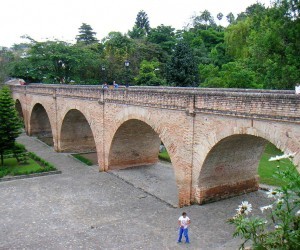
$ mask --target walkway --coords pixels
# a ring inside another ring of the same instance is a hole
[[[53,149],[35,139],[24,135],[19,138],[19,142],[25,144],[28,150],[33,151],[38,155],[57,166],[63,173],[58,175],[47,176],[0,183],[1,200],[0,205],[0,249],[151,249],[237,249],[238,240],[231,237],[233,228],[225,222],[229,217],[233,215],[238,204],[243,200],[248,200],[256,207],[267,204],[262,191],[202,206],[195,205],[181,209],[172,207],[162,201],[124,181],[113,174],[105,173],[99,173],[96,166],[88,167],[75,160],[68,155],[55,153]],[[192,220],[190,231],[191,245],[176,244],[177,232],[177,220],[182,211],[186,211]]]

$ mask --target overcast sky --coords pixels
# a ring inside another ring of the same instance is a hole
[[[257,0],[185,0],[183,1],[177,0],[74,0],[2,0],[0,7],[0,46],[4,46],[9,47],[15,43],[26,42],[19,37],[26,34],[39,41],[58,39],[66,41],[73,42],[78,34],[78,29],[82,23],[86,23],[90,25],[97,34],[96,35],[99,40],[106,36],[111,31],[118,31],[125,33],[133,27],[137,14],[140,10],[144,10],[147,14],[152,28],[162,24],[171,26],[177,29],[181,29],[184,25],[188,23],[191,16],[195,13],[199,13],[206,9],[211,12],[214,17],[221,11],[224,15],[224,19],[229,12],[233,12],[235,15],[243,11],[250,5],[257,2]],[[258,0],[262,3],[269,7],[270,0]]]

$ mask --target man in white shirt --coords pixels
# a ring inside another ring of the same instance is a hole
[[[188,227],[191,222],[188,216],[187,215],[185,211],[184,213],[183,211],[182,216],[180,216],[178,220],[179,230],[179,237],[177,242],[180,243],[181,243],[182,237],[183,234],[185,237],[186,243],[190,243],[188,235]]]

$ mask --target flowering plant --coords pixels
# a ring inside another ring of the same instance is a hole
[[[235,215],[227,221],[235,226],[234,237],[240,236],[245,241],[241,244],[240,249],[245,249],[245,244],[250,241],[253,249],[300,249],[300,175],[290,168],[281,171],[278,166],[278,170],[275,175],[288,183],[281,187],[274,189],[270,189],[267,193],[267,197],[270,198],[270,204],[260,207],[261,212],[267,214],[264,218],[250,215],[252,209],[252,205],[246,201],[243,201],[241,205],[240,204]],[[269,161],[279,160],[293,157],[295,154],[289,154],[287,155],[272,157]],[[267,216],[269,219],[265,220]]]

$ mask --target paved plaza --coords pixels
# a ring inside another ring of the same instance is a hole
[[[17,140],[26,146],[26,148],[52,163],[63,173],[61,174],[4,182],[0,183],[1,202],[0,207],[0,249],[145,249],[238,249],[239,239],[232,239],[233,227],[225,222],[229,217],[233,216],[238,205],[244,200],[251,202],[255,208],[254,212],[259,213],[259,206],[268,204],[265,193],[261,191],[201,206],[197,205],[183,208],[175,208],[177,192],[172,167],[165,163],[146,167],[115,171],[110,173],[98,172],[98,166],[87,167],[67,154],[55,153],[52,148],[31,137],[23,135]],[[182,211],[186,211],[192,222],[189,233],[191,244],[177,244],[177,221]]]

